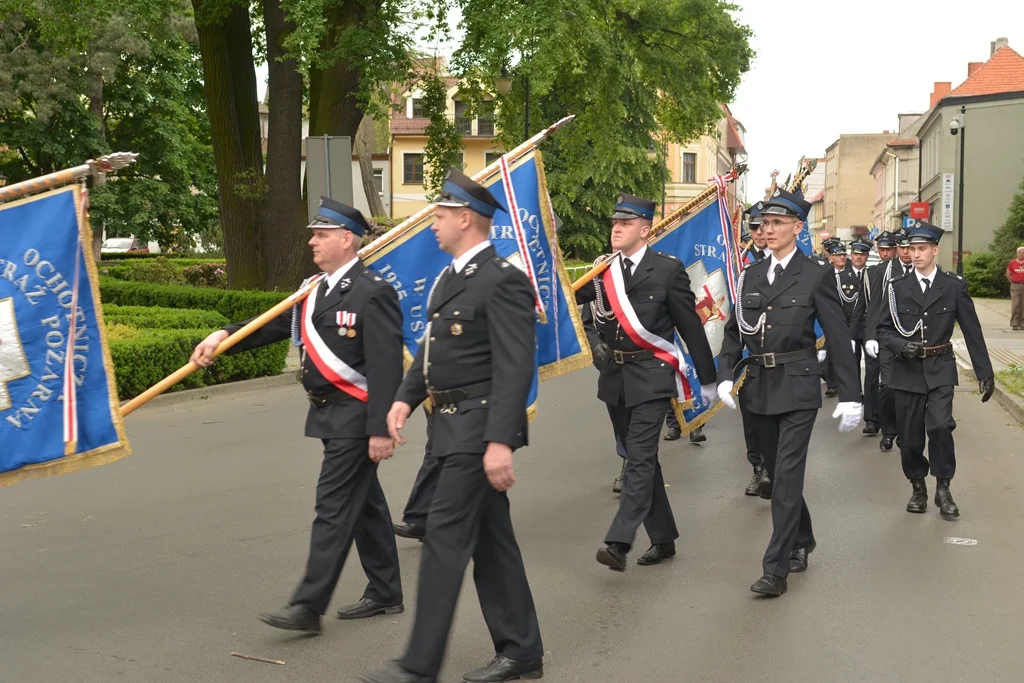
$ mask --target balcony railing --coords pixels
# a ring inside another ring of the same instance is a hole
[[[463,137],[495,137],[495,127],[493,119],[487,118],[473,118],[462,116],[453,116],[449,115],[448,119],[454,123],[457,130]],[[400,135],[424,135],[429,122],[428,118],[416,117],[410,119],[402,116],[392,119],[391,129],[392,133]]]

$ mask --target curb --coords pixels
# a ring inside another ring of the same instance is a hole
[[[1024,401],[1018,398],[1011,392],[1004,389],[1000,382],[996,379],[993,397],[997,403],[1003,407],[1019,424],[1024,425]],[[957,364],[962,374],[976,383],[977,381],[973,368],[969,361],[961,356],[959,351],[955,351],[955,356]]]
[[[298,384],[298,373],[293,370],[277,375],[257,378],[162,394],[154,398],[139,409],[140,412],[150,407],[164,407],[232,395],[277,388]]]

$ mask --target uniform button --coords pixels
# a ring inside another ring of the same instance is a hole
[[[430,341],[433,342],[437,341],[436,340],[436,338],[434,337],[430,337]]]
[[[923,315],[926,316],[929,314],[926,312],[925,311]]]
[[[460,314],[460,312],[458,311],[454,311],[454,315],[457,316],[461,315]]]
[[[661,365],[660,363],[661,367],[665,367],[665,363],[661,363]]]
[[[766,326],[767,329],[771,329],[772,328],[772,324],[771,326],[770,324]]]
[[[650,294],[649,299],[653,300],[653,295],[651,295]]]
[[[488,401],[486,399],[482,399],[484,400],[481,400],[481,405],[486,405]]]
[[[439,317],[439,313],[434,313],[432,317],[434,319],[440,318]]]
[[[767,309],[769,311],[773,310],[773,307],[772,306],[768,306]]]

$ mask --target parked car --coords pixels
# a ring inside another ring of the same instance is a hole
[[[159,253],[159,246],[154,241],[147,244],[134,237],[113,237],[105,240],[102,244],[100,250],[102,254],[133,253]]]

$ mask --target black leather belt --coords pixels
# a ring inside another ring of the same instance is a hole
[[[490,380],[458,388],[443,390],[428,390],[427,394],[434,406],[438,407],[441,412],[448,414],[456,412],[457,404],[463,401],[475,398],[479,398],[490,395],[492,386]]]
[[[328,394],[318,396],[311,393],[307,392],[307,396],[311,404],[316,408],[320,408],[328,405],[339,404],[347,399],[350,396],[343,391],[337,390]]]
[[[796,351],[776,353],[751,354],[739,361],[733,369],[733,377],[737,376],[742,369],[748,365],[756,365],[768,368],[772,368],[794,362],[816,358],[817,354],[817,348],[809,348]]]
[[[947,343],[939,346],[927,347],[923,347],[919,356],[919,358],[925,358],[935,356],[944,355],[952,352],[953,348],[952,342]]]
[[[655,357],[654,352],[649,350],[631,351],[627,351],[613,350],[613,359],[616,364],[622,364],[653,359]]]

